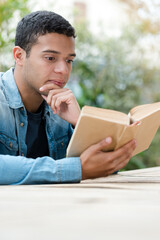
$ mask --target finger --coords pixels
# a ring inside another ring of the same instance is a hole
[[[136,147],[136,143],[135,139],[134,139],[130,141],[126,144],[120,148],[114,151],[113,154],[113,158],[116,159],[120,158],[121,157],[126,156],[124,155],[129,153],[129,151],[133,152],[133,151]]]
[[[105,176],[106,176],[110,175],[118,171],[126,166],[130,159],[126,159],[126,160],[122,162],[123,163],[116,165],[111,164],[113,165],[111,165],[112,167],[106,170],[108,171],[105,172]]]
[[[115,172],[125,167],[128,163],[130,159],[129,157],[128,159],[127,159],[120,163],[116,166],[114,172]]]
[[[48,98],[44,95],[41,95],[43,98],[47,103],[48,105],[47,99]],[[52,109],[54,113],[55,115],[57,111],[56,110],[56,109]]]
[[[54,97],[52,101],[51,100],[51,105],[50,106],[54,113],[56,114],[57,112],[57,108],[56,110],[55,103],[56,99]]]
[[[71,100],[71,97],[67,94],[66,96],[62,95],[64,96],[55,97],[57,98],[54,97],[51,104],[51,108],[54,108],[55,111],[60,110],[60,108],[62,103],[66,104],[66,107],[68,105]]]
[[[132,156],[132,150],[130,154],[129,152],[123,154],[122,156],[116,159],[113,158],[113,154],[112,156],[109,160],[111,168],[110,167],[106,173],[106,175],[109,175],[125,167],[128,163]]]
[[[115,169],[114,167],[114,172],[119,170],[126,166],[129,161],[130,160],[132,155],[128,155],[128,157],[122,157],[114,161]]]
[[[61,87],[55,88],[55,85],[53,83],[49,83],[44,85],[39,89],[41,92],[46,91],[54,90],[55,92],[59,92],[67,90],[67,88],[59,88]]]
[[[111,144],[112,140],[112,138],[110,137],[106,137],[108,138],[104,139],[96,144],[93,145],[88,148],[88,152],[89,151],[93,154],[96,152],[100,151],[104,148]]]
[[[133,126],[141,124],[140,123],[140,121],[137,121],[131,124]]]
[[[58,94],[56,93],[62,92],[68,90],[65,88],[54,88],[56,87],[52,85],[48,85],[50,86],[41,87],[39,90],[42,95],[48,96],[49,93],[52,89],[53,93],[54,94]]]
[[[45,101],[46,101],[49,106],[51,106],[49,101],[51,101],[47,99],[49,98],[44,95],[41,95]],[[51,107],[54,113],[55,115],[57,111],[56,110],[54,106],[54,101],[52,104],[53,106]]]
[[[64,102],[66,102],[66,98],[64,96],[60,96],[62,97],[59,97],[55,99],[52,100],[54,100],[52,104],[54,105],[51,105],[51,108],[53,106],[55,109],[60,110],[60,105]]]
[[[62,96],[64,96],[70,93],[71,92],[72,94],[72,91],[68,89],[63,90],[65,91],[58,92],[60,91],[51,90],[48,95],[47,103],[50,105],[51,105],[51,103],[55,97],[55,99],[54,101],[58,98]]]
[[[60,109],[61,102],[62,103],[66,103],[68,105],[71,101],[72,103],[72,101],[74,98],[73,94],[69,92],[68,93],[59,95],[56,99],[55,103],[55,107],[56,109]]]
[[[113,163],[115,167],[114,171],[116,171],[124,167],[129,161],[132,156],[134,149],[135,151],[136,145],[134,140],[130,142],[128,143],[130,144],[126,144],[122,149],[122,151],[119,151],[117,150],[114,152],[113,151],[112,159],[114,159],[115,155],[116,154],[113,154],[117,151],[118,153],[118,156],[117,157],[114,161],[114,163]]]
[[[50,91],[49,96],[48,94],[47,101],[48,105],[50,105],[52,109],[55,114],[58,112],[56,111],[60,109],[60,105],[62,102],[66,102],[69,97],[68,93],[70,90],[68,91],[64,91],[66,92],[55,94],[57,95],[52,95],[52,91]],[[56,104],[57,100],[59,99],[63,99],[64,97],[64,100],[63,101],[59,101],[58,100],[59,104]]]

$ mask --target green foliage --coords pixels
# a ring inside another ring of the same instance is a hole
[[[12,48],[14,43],[15,33],[16,23],[25,15],[29,12],[29,10],[27,6],[27,0],[6,0],[1,2],[0,3],[0,54],[2,57],[3,59],[3,56],[7,56],[9,60],[7,61],[11,61],[11,58],[9,54],[10,53],[12,52]],[[2,58],[2,60],[0,60],[0,71],[5,71],[8,67],[10,64],[10,62],[7,62],[5,57],[5,62]]]

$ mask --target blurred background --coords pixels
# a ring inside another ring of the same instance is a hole
[[[0,0],[0,71],[5,71],[15,64],[12,55],[12,49],[14,45],[15,29],[18,22],[23,16],[30,12],[38,10],[49,10],[54,11],[68,19],[75,28],[77,33],[76,44],[76,50],[77,56],[73,66],[73,70],[70,79],[69,87],[71,88],[76,96],[81,107],[87,105],[112,109],[128,113],[130,109],[137,105],[155,102],[160,100],[159,77],[160,79],[160,0],[101,0],[97,1],[89,0],[66,0],[68,1],[60,0]],[[160,165],[160,128],[149,149],[132,158],[124,170],[151,167]]]

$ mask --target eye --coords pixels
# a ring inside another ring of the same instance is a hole
[[[65,61],[70,64],[73,63],[73,60],[68,59],[68,60]]]
[[[50,61],[54,61],[55,59],[55,57],[45,57],[46,59]]]

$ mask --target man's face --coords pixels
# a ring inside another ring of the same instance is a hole
[[[40,36],[36,44],[32,46],[29,57],[25,57],[23,68],[23,74],[22,79],[24,86],[25,84],[26,91],[30,91],[40,93],[39,88],[46,84],[53,83],[53,89],[59,88],[63,88],[68,81],[72,67],[72,62],[75,56],[75,41],[73,37],[68,37],[62,34],[52,33]],[[45,95],[49,94],[46,91],[44,94]]]

